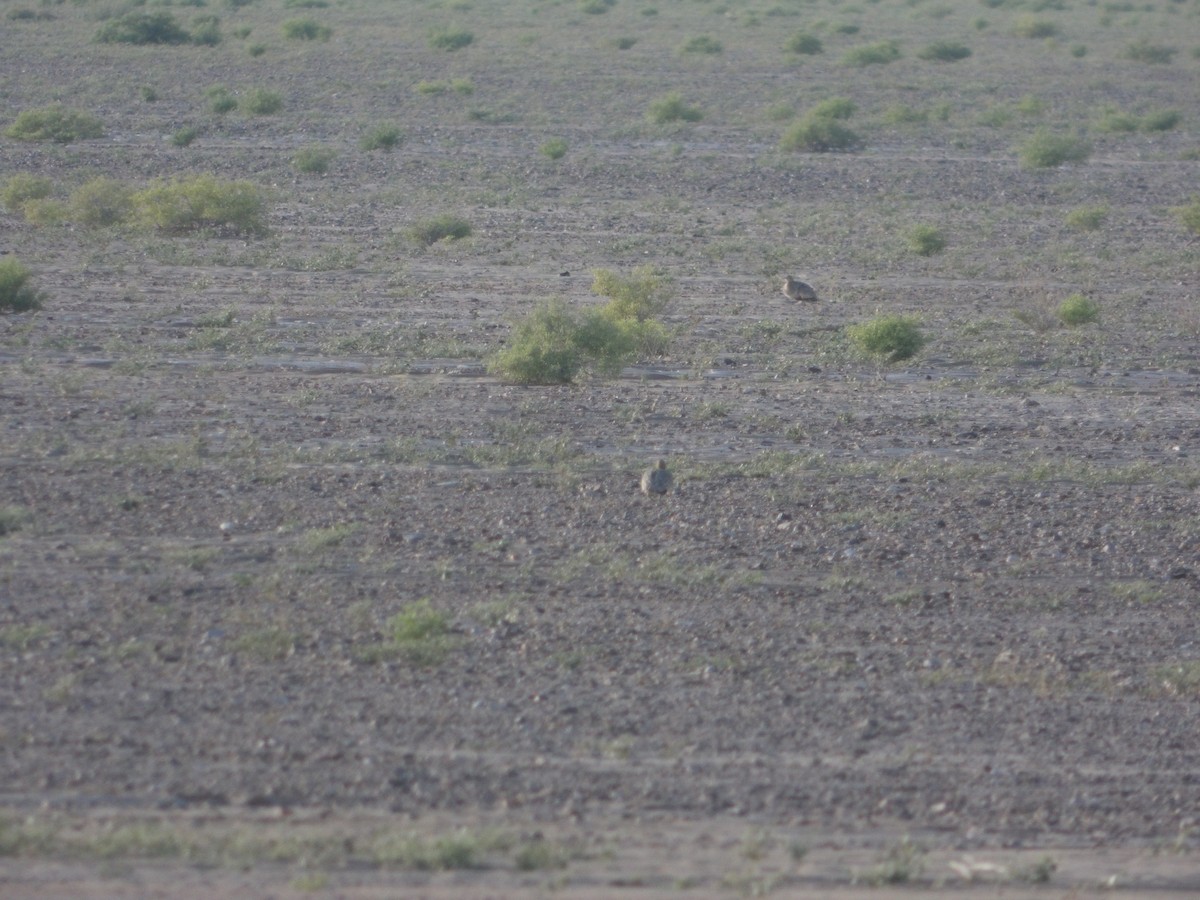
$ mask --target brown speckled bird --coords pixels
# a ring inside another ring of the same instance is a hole
[[[642,493],[647,495],[652,494],[665,494],[672,488],[673,478],[667,467],[666,460],[659,459],[656,465],[646,470],[642,475],[640,484]]]
[[[782,287],[782,291],[789,299],[797,301],[813,302],[819,300],[813,288],[806,283],[798,280],[789,275],[785,280]]]

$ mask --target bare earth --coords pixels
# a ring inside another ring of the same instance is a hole
[[[286,121],[218,120],[188,149],[163,141],[203,105],[203,85],[262,78],[243,51],[180,48],[186,84],[164,78],[156,104],[104,107],[109,137],[64,148],[0,140],[0,172],[32,171],[76,182],[100,172],[131,181],[192,170],[249,178],[274,190],[268,238],[33,227],[15,214],[0,215],[0,248],[33,267],[48,300],[40,313],[0,316],[0,505],[19,512],[0,546],[0,894],[6,897],[407,896],[443,897],[755,895],[869,897],[888,881],[980,897],[1200,895],[1200,361],[1194,241],[1166,211],[1196,184],[1187,133],[1099,143],[1083,167],[1019,170],[1008,137],[878,133],[862,153],[778,155],[771,120],[735,121],[757,84],[733,56],[688,75],[693,97],[716,111],[701,125],[660,135],[639,120],[649,87],[595,82],[600,123],[632,116],[632,132],[558,113],[554,64],[527,79],[509,58],[437,56],[417,38],[381,88],[364,60],[384,41],[346,21],[367,51],[327,57],[319,85],[289,49],[272,75],[291,103]],[[573,386],[521,387],[493,378],[483,363],[539,297],[593,304],[590,269],[656,264],[674,283],[669,354]],[[98,852],[90,838],[139,824],[204,844],[260,834],[328,843],[328,857],[267,853]],[[857,356],[843,330],[884,310],[919,315],[931,343],[917,359],[891,366]],[[378,842],[390,834],[484,836],[474,866],[434,872],[381,858]],[[412,80],[466,74],[500,121],[466,117],[454,100],[413,95]],[[403,236],[412,222],[450,210],[470,220],[473,237],[421,249]],[[895,236],[921,212],[953,235],[944,258],[913,257]],[[1080,289],[1103,305],[1101,323],[1079,329],[1048,328],[1049,305]],[[357,133],[385,101],[406,133],[393,153],[357,151]],[[449,633],[401,647],[394,619],[423,601],[449,625]],[[319,141],[339,150],[328,177],[298,176],[288,164],[297,147]],[[1195,123],[1194,58],[1155,83]],[[1097,201],[1112,209],[1101,232],[1068,232],[1064,212]],[[640,471],[662,455],[677,485],[663,498],[638,493]],[[797,307],[778,290],[788,272],[814,284],[822,303]],[[607,77],[608,52],[573,58],[580,84]],[[533,152],[548,133],[566,136],[572,152],[556,163]],[[1024,68],[1016,61],[996,77],[1019,98]],[[513,863],[518,848],[545,844],[552,861]],[[904,847],[918,847],[900,878],[882,868]],[[154,82],[155,58],[145,55],[133,83]],[[81,67],[54,75],[97,91]]]

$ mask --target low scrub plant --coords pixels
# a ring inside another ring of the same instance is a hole
[[[1187,206],[1179,207],[1176,211],[1185,227],[1194,234],[1200,234],[1200,196],[1196,196]]]
[[[369,129],[360,139],[359,146],[363,151],[386,150],[392,149],[401,141],[402,135],[401,130],[396,126],[388,124],[378,124]]]
[[[1103,224],[1109,213],[1109,208],[1106,204],[1097,206],[1081,207],[1070,211],[1064,219],[1068,227],[1078,230],[1090,231],[1099,229]]]
[[[248,115],[272,115],[281,111],[284,104],[282,96],[277,92],[262,88],[253,88],[245,93],[239,103],[239,108]]]
[[[703,119],[703,113],[698,107],[687,106],[679,92],[671,92],[653,101],[648,109],[647,116],[650,121],[655,124],[664,124],[677,121],[695,122]]]
[[[616,0],[580,0],[580,8],[583,13],[591,15],[599,15],[608,12],[611,7],[615,5]]]
[[[474,36],[472,32],[456,26],[447,26],[432,30],[429,34],[429,46],[435,49],[452,52],[469,46],[474,40]]]
[[[237,108],[238,101],[228,87],[218,84],[208,87],[203,94],[208,101],[209,112],[220,115],[231,111]]]
[[[22,212],[27,201],[43,199],[50,196],[53,191],[53,184],[50,179],[28,173],[15,173],[6,179],[0,192],[0,200],[10,212]]]
[[[926,224],[918,224],[910,228],[907,234],[907,240],[910,250],[919,255],[928,257],[939,253],[945,249],[946,241],[944,233],[934,226]]]
[[[1177,126],[1180,120],[1180,114],[1174,109],[1161,108],[1150,111],[1139,119],[1139,129],[1144,132],[1158,132],[1171,130]]]
[[[103,136],[103,125],[99,119],[87,113],[66,107],[61,104],[52,105],[22,111],[4,133],[9,137],[24,141],[48,141],[58,143],[70,143],[77,140],[91,139]]]
[[[420,245],[427,246],[446,240],[458,240],[468,237],[472,232],[469,222],[458,216],[446,214],[416,223],[408,229],[408,234],[411,239]]]
[[[191,35],[175,18],[170,12],[160,10],[149,12],[135,10],[104,23],[96,34],[95,39],[101,43],[125,43],[138,45],[157,44],[183,44],[191,41]]]
[[[844,65],[855,67],[861,67],[886,64],[896,61],[901,57],[899,46],[895,41],[885,40],[879,42],[852,48],[843,55],[842,60]]]
[[[39,308],[43,300],[43,295],[30,284],[31,272],[15,258],[0,259],[0,311],[15,312],[22,312]]]
[[[215,46],[221,43],[222,37],[220,29],[220,19],[214,15],[197,16],[191,21],[190,41],[194,44],[204,46]]]
[[[970,57],[972,53],[971,49],[962,43],[951,41],[937,41],[925,47],[916,54],[919,59],[927,61],[949,62],[958,61]]]
[[[660,315],[674,295],[674,290],[666,278],[658,274],[651,265],[636,267],[630,276],[623,276],[613,270],[599,269],[593,271],[592,292],[610,298],[603,310],[608,317],[616,320],[627,319],[647,321]]]
[[[723,51],[723,46],[720,41],[710,36],[703,35],[691,38],[685,41],[680,48],[680,53],[718,54]]]
[[[1014,34],[1019,37],[1030,38],[1050,38],[1059,35],[1059,26],[1052,21],[1038,18],[1033,15],[1023,15],[1017,18],[1014,27]]]
[[[1099,304],[1080,293],[1075,293],[1064,299],[1057,307],[1056,314],[1060,321],[1064,324],[1072,327],[1092,323],[1098,321],[1100,314]]]
[[[207,174],[200,174],[173,180],[161,180],[134,194],[136,217],[142,224],[168,234],[178,234],[207,229],[220,232],[256,236],[267,232],[265,199],[260,189],[248,181],[223,179]]]
[[[855,105],[846,98],[829,98],[811,109],[786,131],[780,141],[783,150],[800,150],[814,152],[826,152],[852,150],[861,144],[860,135],[842,123],[854,113]]]
[[[790,36],[785,45],[785,49],[789,52],[800,55],[814,55],[823,52],[823,46],[820,38],[808,32],[800,31]]]
[[[849,327],[848,334],[861,351],[871,356],[884,357],[889,362],[901,361],[916,355],[925,345],[926,339],[915,319],[899,315],[880,315],[870,321]]]
[[[330,148],[319,146],[309,146],[299,149],[292,160],[292,166],[299,172],[305,174],[324,174],[328,171],[333,160],[336,156],[336,152]]]
[[[331,28],[322,24],[311,18],[298,18],[284,21],[281,26],[284,37],[291,40],[328,41],[333,33]]]
[[[1055,134],[1045,129],[1040,129],[1019,147],[1018,153],[1021,166],[1026,169],[1053,168],[1069,162],[1083,162],[1090,156],[1092,147],[1086,140],[1075,136]]]
[[[173,146],[182,148],[190,145],[199,135],[199,129],[194,126],[185,126],[172,134],[170,139]]]
[[[543,302],[516,325],[508,345],[493,356],[489,363],[489,369],[503,379],[520,384],[564,384],[572,382],[586,367],[609,376],[618,373],[633,350],[628,338],[617,324],[597,310],[579,314],[560,298],[553,298]]]
[[[1169,46],[1154,44],[1147,39],[1143,38],[1128,45],[1123,54],[1126,58],[1138,62],[1153,64],[1169,64],[1176,53],[1177,49]]]
[[[70,203],[74,220],[80,224],[89,227],[107,227],[123,223],[129,220],[134,210],[134,190],[128,185],[116,179],[102,176],[92,179],[82,185],[71,194]]]
[[[557,160],[562,158],[568,152],[568,144],[564,139],[555,137],[545,141],[539,148],[539,152],[543,155],[552,160]]]

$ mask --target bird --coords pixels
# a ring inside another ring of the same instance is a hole
[[[667,462],[663,459],[659,459],[655,465],[647,469],[642,475],[640,485],[642,493],[648,495],[653,494],[665,494],[670,490],[673,482],[673,477],[667,468]]]
[[[819,300],[813,288],[806,283],[798,280],[789,275],[785,280],[782,287],[782,291],[789,299],[797,301],[813,302]]]

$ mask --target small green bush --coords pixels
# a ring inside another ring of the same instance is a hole
[[[848,50],[842,57],[842,64],[855,67],[886,64],[893,62],[902,56],[896,41],[886,40],[872,44],[864,45]]]
[[[381,124],[374,126],[363,135],[359,142],[360,149],[365,151],[384,150],[389,150],[393,148],[400,142],[402,135],[401,130],[394,125]]]
[[[1021,15],[1016,21],[1014,28],[1014,35],[1030,39],[1056,37],[1059,33],[1058,25],[1051,21],[1038,18],[1032,15]]]
[[[943,232],[934,226],[925,224],[918,224],[909,229],[907,236],[908,246],[915,253],[922,256],[932,256],[944,250],[947,242]]]
[[[543,155],[552,160],[557,160],[562,158],[568,152],[568,144],[564,139],[555,137],[545,141],[539,148],[539,152]]]
[[[429,45],[434,49],[452,52],[469,46],[474,40],[474,35],[469,31],[453,25],[432,30],[429,35]]]
[[[190,39],[193,44],[205,46],[217,46],[221,41],[220,22],[218,17],[214,15],[198,16],[192,20],[191,27]]]
[[[261,191],[250,182],[221,179],[211,175],[201,174],[174,180],[161,180],[134,195],[134,203],[138,220],[144,225],[169,234],[180,234],[203,229],[212,229],[219,232],[248,235],[266,234],[266,203]]]
[[[238,105],[238,101],[231,91],[223,85],[213,85],[206,89],[205,96],[208,101],[210,111],[215,114],[221,115],[236,109]]]
[[[606,13],[615,4],[616,0],[580,0],[580,8],[583,13],[591,15],[597,15]]]
[[[593,293],[610,298],[603,309],[604,314],[611,319],[625,319],[639,321],[648,321],[661,314],[673,296],[674,291],[668,280],[656,272],[654,267],[647,265],[635,268],[630,276],[623,276],[613,270],[599,269],[593,271]]]
[[[1066,225],[1077,230],[1096,230],[1100,228],[1108,215],[1110,208],[1106,205],[1095,206],[1078,208],[1069,212],[1065,218]]]
[[[972,53],[971,49],[965,45],[954,41],[937,41],[918,51],[917,56],[920,60],[930,61],[949,62],[961,60],[970,57]]]
[[[823,52],[823,46],[821,41],[817,36],[802,31],[794,34],[790,37],[785,45],[785,49],[789,52],[800,55],[814,55]]]
[[[1151,64],[1169,64],[1178,50],[1173,47],[1154,44],[1143,38],[1128,45],[1123,54],[1126,58],[1134,61]]]
[[[60,200],[49,198],[30,199],[22,206],[22,211],[27,222],[36,226],[43,227],[62,224],[70,220],[70,211],[68,205]]]
[[[170,138],[172,145],[180,148],[189,146],[199,135],[199,129],[194,126],[185,126],[174,133]]]
[[[106,227],[126,222],[133,214],[133,189],[124,183],[112,178],[101,176],[90,180],[75,190],[72,194],[70,200],[74,220],[87,227]]]
[[[807,114],[811,116],[839,120],[846,120],[853,116],[857,109],[856,105],[850,99],[842,97],[831,97],[820,102],[810,109]]]
[[[1181,221],[1188,230],[1195,234],[1200,234],[1200,196],[1196,196],[1188,205],[1175,209]]]
[[[188,31],[181,26],[171,13],[165,11],[145,12],[134,10],[116,19],[108,20],[98,31],[95,38],[100,43],[125,43],[138,45],[157,44],[179,44],[188,43],[191,39]]]
[[[67,108],[60,104],[53,104],[48,106],[22,111],[4,133],[9,137],[24,141],[50,141],[58,143],[68,143],[78,140],[97,138],[103,136],[103,126],[99,119],[87,113]]]
[[[910,125],[927,123],[930,115],[927,111],[914,108],[905,104],[892,104],[882,112],[882,120],[886,123],[893,125]]]
[[[157,90],[150,86],[142,86],[139,91],[139,95],[143,101],[148,103],[157,102],[159,98]]]
[[[1098,131],[1108,133],[1132,133],[1139,129],[1140,121],[1138,117],[1130,113],[1108,109],[1094,122],[1093,127]]]
[[[723,50],[723,46],[721,42],[710,36],[697,36],[687,40],[680,48],[680,53],[720,54]]]
[[[1139,120],[1139,127],[1144,132],[1158,132],[1171,130],[1179,124],[1180,114],[1175,109],[1156,109],[1150,111]]]
[[[299,172],[305,174],[324,174],[328,171],[333,160],[336,156],[336,152],[329,148],[318,146],[310,146],[299,149],[292,160],[292,166]]]
[[[1019,148],[1019,158],[1021,166],[1026,169],[1053,168],[1069,162],[1083,162],[1091,155],[1091,146],[1086,140],[1068,135],[1057,135],[1044,129],[1040,129]]]
[[[915,319],[898,315],[881,315],[868,322],[848,327],[848,333],[852,341],[864,352],[870,355],[886,357],[890,363],[910,358],[920,351],[925,344],[926,340]]]
[[[283,6],[287,9],[321,9],[328,8],[330,4],[327,0],[284,0]]]
[[[489,362],[489,369],[503,379],[522,384],[569,384],[588,364],[604,374],[617,374],[633,350],[625,334],[616,323],[595,311],[587,314],[576,313],[559,297],[542,302],[531,314],[517,323],[508,346],[494,355]]]
[[[328,41],[332,34],[332,29],[310,18],[298,18],[284,21],[281,26],[284,37],[291,40]]]
[[[43,296],[28,283],[32,273],[14,258],[0,260],[0,310],[12,312],[21,312],[36,309],[42,305]]]
[[[861,145],[861,137],[837,118],[819,114],[815,111],[810,111],[788,129],[781,139],[781,148],[786,151],[830,152],[851,150]]]
[[[417,223],[410,227],[408,231],[409,237],[417,243],[424,246],[428,246],[444,240],[458,240],[468,237],[472,232],[471,226],[466,220],[454,215],[442,215],[437,217]]]
[[[1100,309],[1097,303],[1080,293],[1075,293],[1064,299],[1057,308],[1056,313],[1057,317],[1065,324],[1071,327],[1092,323],[1098,320],[1100,315]]]
[[[3,187],[0,191],[0,200],[10,212],[21,212],[27,201],[43,199],[50,196],[53,191],[53,183],[50,179],[26,173],[15,173],[6,179]]]
[[[676,121],[694,122],[703,119],[703,114],[698,108],[688,106],[678,92],[671,92],[653,101],[648,109],[647,116],[650,121],[655,124],[664,124]]]
[[[260,43],[255,43],[247,46],[247,53],[252,57],[257,57],[263,55],[267,49],[265,45]]]
[[[253,88],[244,94],[239,104],[239,108],[248,115],[272,115],[282,110],[284,104],[282,96],[276,92],[262,88]]]

